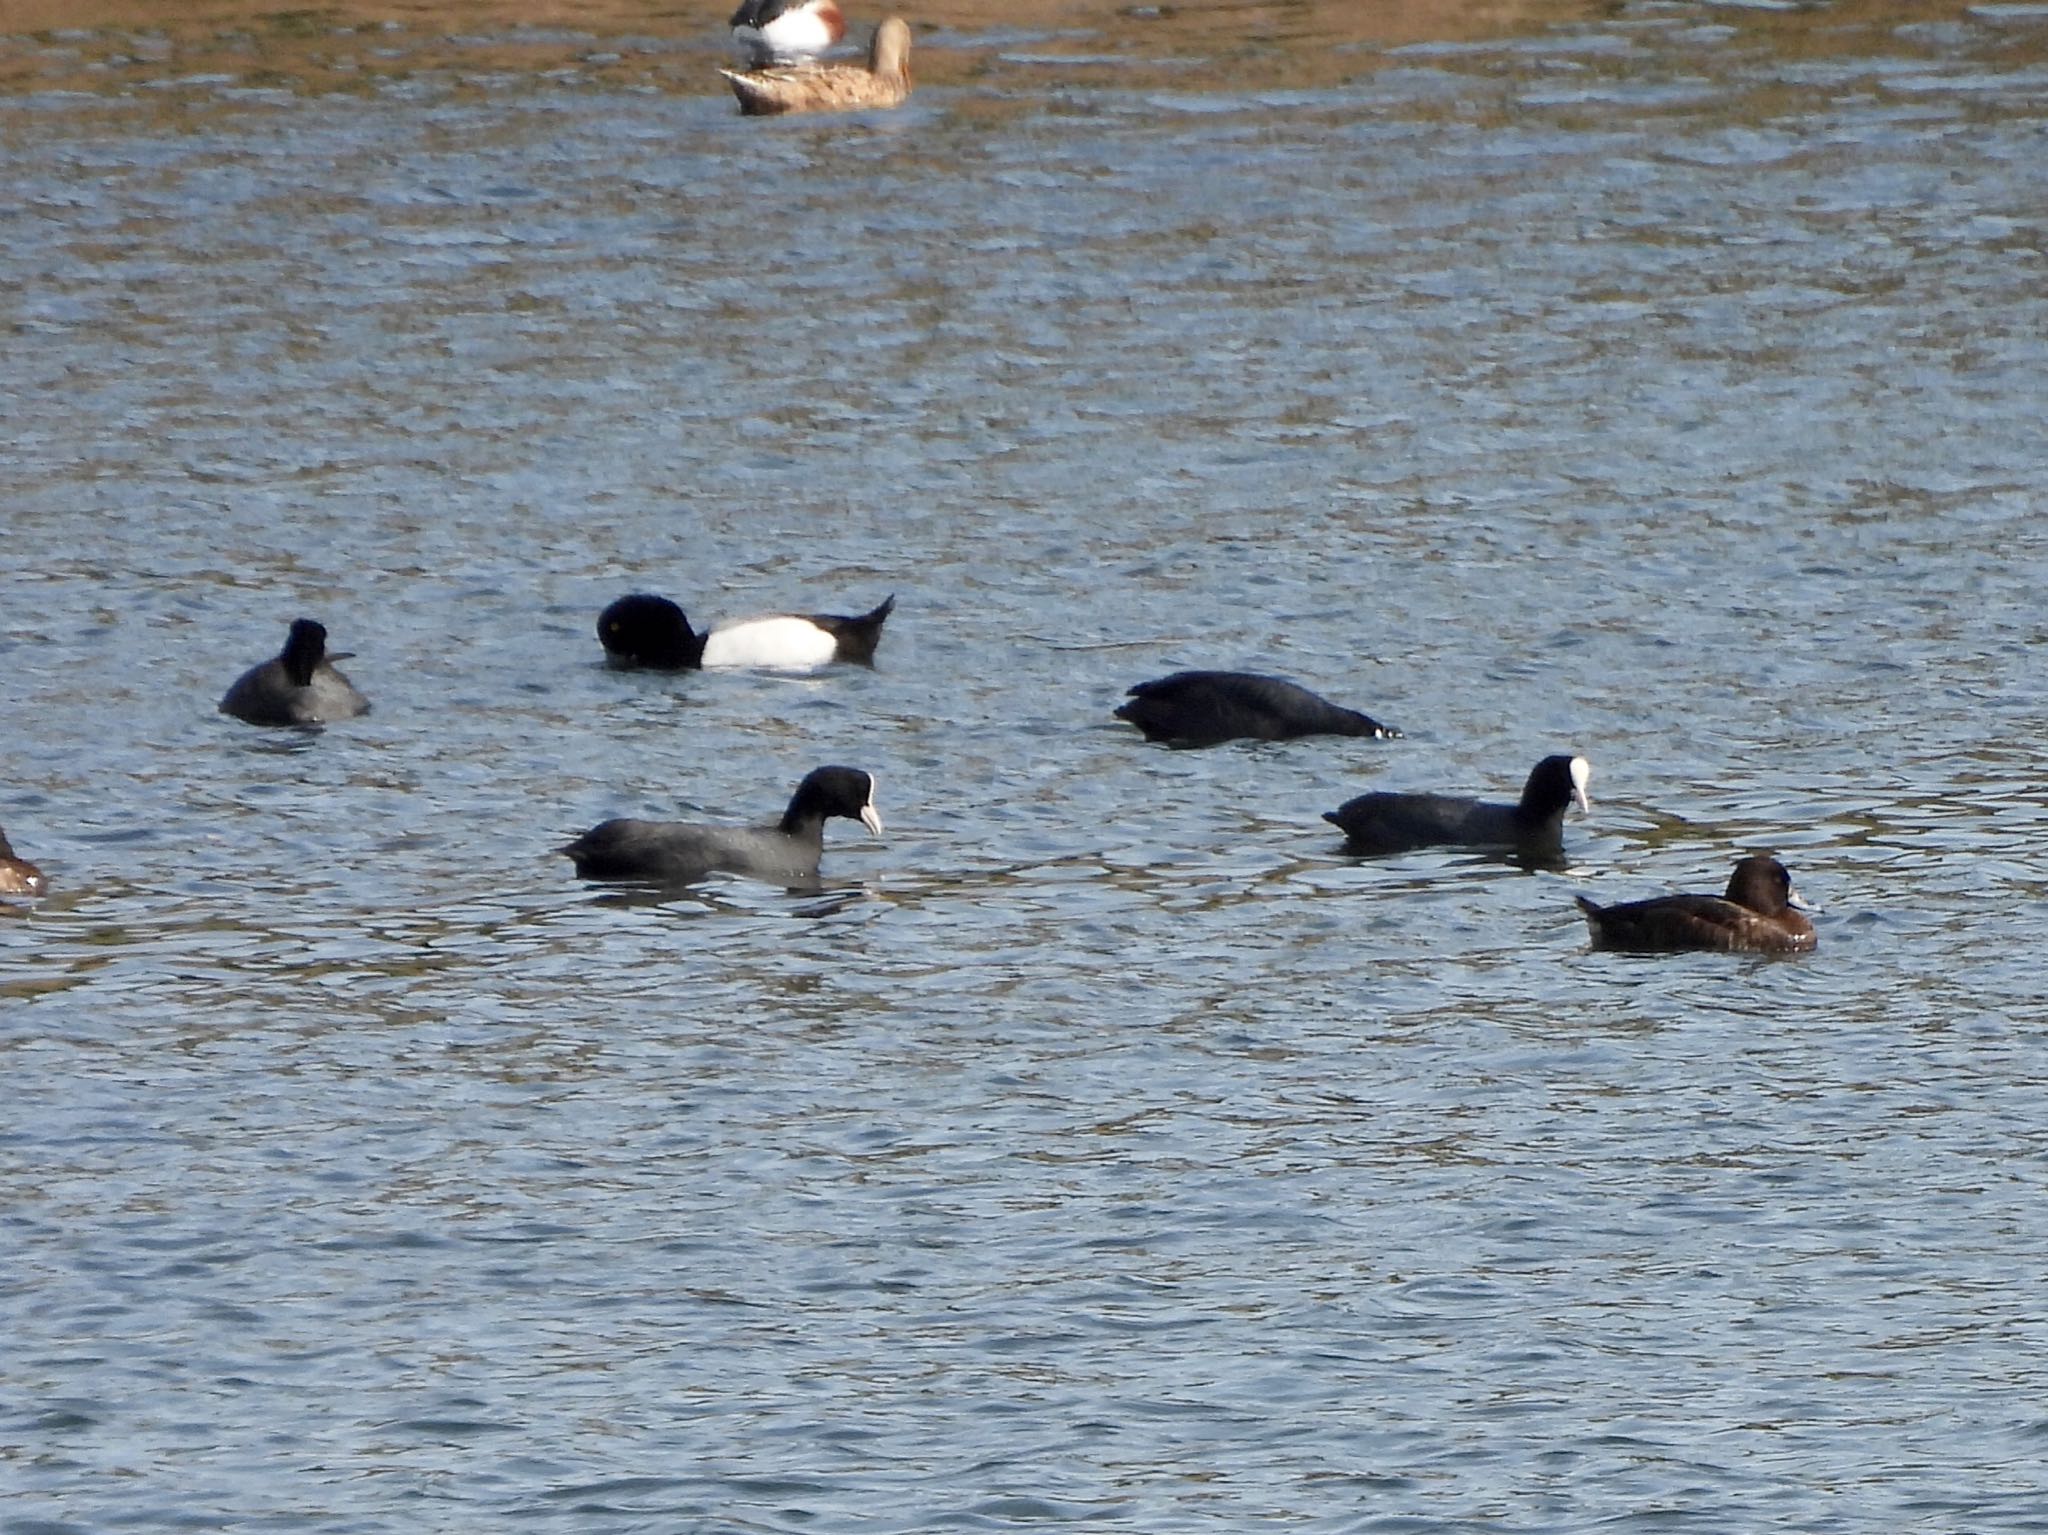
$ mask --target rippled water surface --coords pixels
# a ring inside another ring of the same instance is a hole
[[[531,82],[416,82],[346,99],[212,83],[1,101],[0,821],[54,893],[0,916],[0,1334],[0,1530],[1566,1530],[2011,1531],[2048,1529],[2043,734],[2048,481],[2048,16],[1985,4],[1833,47],[1823,14],[1789,38],[1740,8],[1645,7],[1509,43],[1396,49],[1342,89],[1225,95],[1086,87],[925,93],[885,120],[743,123],[724,101]],[[608,814],[757,819],[822,761],[873,769],[887,836],[833,822],[823,894],[724,884],[661,902],[600,900],[550,849]],[[1588,754],[1595,801],[1558,872],[1445,853],[1349,860],[1319,813],[1372,786],[1512,793],[1540,755]],[[899,603],[874,670],[663,677],[603,670],[591,621],[630,589],[672,594],[698,618]],[[1713,887],[1753,847],[1777,849],[1821,910],[1819,954],[1796,961],[1591,954],[1571,901]],[[1394,722],[1406,738],[1163,751],[1109,718],[1129,683],[1190,664],[1276,670]],[[252,730],[213,705],[301,612],[324,620],[375,712],[317,734]]]

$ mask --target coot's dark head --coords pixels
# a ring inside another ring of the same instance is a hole
[[[782,821],[781,830],[792,833],[806,823],[817,824],[833,816],[859,821],[873,835],[881,835],[884,826],[874,803],[875,779],[871,773],[850,767],[831,765],[814,769],[800,782]]]
[[[279,658],[292,684],[302,688],[310,686],[315,672],[326,657],[327,630],[319,622],[300,617],[291,624],[286,643]]]
[[[1776,917],[1801,906],[1788,869],[1774,857],[1766,855],[1752,855],[1741,860],[1734,868],[1726,892],[1728,901],[1767,916]]]
[[[1587,790],[1590,779],[1590,764],[1585,757],[1557,754],[1542,759],[1532,771],[1525,785],[1518,809],[1524,817],[1538,821],[1561,814],[1574,805],[1582,815],[1591,813]]]
[[[682,609],[669,599],[649,594],[634,594],[619,598],[602,611],[597,622],[597,632],[610,664],[620,667],[641,666],[660,669],[679,669],[697,666],[703,653],[703,638],[692,630]]]

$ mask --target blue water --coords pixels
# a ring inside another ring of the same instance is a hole
[[[430,80],[350,99],[219,87],[1,101],[0,821],[54,893],[1,915],[0,1530],[649,1530],[2016,1531],[2045,1529],[2044,852],[2048,131],[2036,19],[1987,6],[1853,50],[1822,25],[1649,5],[1531,39],[1363,57],[1355,86],[1250,97],[1053,86],[992,116],[941,90],[882,121],[742,123],[723,99]],[[832,823],[823,895],[726,883],[655,904],[600,900],[551,848],[609,814],[757,820],[822,761],[872,769],[887,836]],[[673,595],[697,618],[898,605],[874,672],[663,677],[602,669],[594,615],[631,589]],[[1569,748],[1595,765],[1562,873],[1447,852],[1352,861],[1319,814],[1371,786],[1511,795],[1538,756]],[[1750,848],[1777,850],[1819,910],[1820,952],[1801,961],[1591,954],[1571,900],[1717,888]],[[1127,685],[1190,664],[1277,670],[1402,728],[1405,738],[1163,751],[1109,717]],[[300,612],[322,619],[375,712],[312,735],[242,727],[213,704]]]

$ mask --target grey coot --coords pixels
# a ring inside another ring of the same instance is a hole
[[[837,661],[872,666],[884,624],[896,604],[893,594],[866,614],[854,616],[777,614],[723,624],[701,633],[692,629],[682,608],[669,599],[649,594],[634,594],[614,600],[600,615],[596,628],[610,665],[619,669],[641,668],[669,670],[726,667],[809,669]]]
[[[313,620],[302,618],[293,621],[281,655],[249,669],[231,686],[219,704],[220,711],[249,723],[268,726],[314,725],[357,716],[369,711],[370,703],[332,663],[326,652],[327,629]]]
[[[884,826],[874,804],[875,779],[862,769],[828,765],[812,771],[800,783],[779,823],[739,828],[628,819],[606,820],[559,849],[574,861],[578,876],[595,881],[669,885],[685,884],[715,873],[730,873],[795,887],[817,884],[825,820],[836,816],[858,821],[878,837]]]
[[[1814,927],[1801,910],[1787,868],[1773,856],[1754,855],[1737,862],[1724,895],[1676,894],[1603,907],[1583,896],[1574,897],[1586,918],[1595,947],[1642,952],[1694,950],[1763,953],[1811,952],[1818,946]]]
[[[1276,741],[1321,734],[1381,738],[1398,737],[1399,732],[1360,713],[1336,704],[1292,682],[1277,677],[1241,672],[1193,670],[1138,684],[1128,689],[1128,700],[1115,710],[1116,717],[1137,726],[1148,740],[1185,748],[1210,746],[1235,739]]]
[[[1583,815],[1590,809],[1586,793],[1591,771],[1586,758],[1559,754],[1544,758],[1531,772],[1518,803],[1502,804],[1437,794],[1371,793],[1354,798],[1323,817],[1345,831],[1347,852],[1385,855],[1438,845],[1511,850],[1528,858],[1555,859],[1562,855],[1562,827],[1567,811],[1575,804]]]
[[[16,855],[4,831],[0,829],[0,894],[40,896],[46,892],[47,883],[42,872],[38,867]]]

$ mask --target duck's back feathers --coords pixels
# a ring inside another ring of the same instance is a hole
[[[1128,700],[1115,710],[1116,717],[1137,726],[1148,740],[1181,747],[1203,747],[1235,739],[1278,741],[1319,734],[1387,738],[1400,733],[1361,713],[1338,705],[1290,681],[1276,677],[1240,672],[1193,670],[1138,684],[1128,689]]]
[[[912,36],[905,21],[891,16],[876,29],[866,66],[843,64],[807,64],[793,68],[758,68],[744,73],[721,69],[731,86],[744,116],[893,108],[905,101],[913,88],[908,60]]]
[[[1584,758],[1560,754],[1545,758],[1533,769],[1518,803],[1504,804],[1430,793],[1372,793],[1356,797],[1323,817],[1345,832],[1347,851],[1365,854],[1389,854],[1442,845],[1511,850],[1528,857],[1557,858],[1562,852],[1562,827],[1567,811],[1576,803],[1583,813],[1588,807],[1586,789],[1591,769]]]
[[[327,658],[325,647],[327,632],[322,624],[303,618],[293,621],[281,655],[249,669],[233,683],[218,705],[220,711],[248,723],[269,726],[315,725],[368,713],[371,704]]]
[[[1805,913],[1798,911],[1789,873],[1774,857],[1752,856],[1737,864],[1725,895],[1677,894],[1603,907],[1583,896],[1576,896],[1596,947],[1640,952],[1709,951],[1768,953],[1810,952],[1817,947],[1817,935]]]
[[[609,604],[598,617],[597,632],[606,653],[606,664],[616,669],[680,670],[700,667],[707,637],[693,631],[683,610],[675,602],[657,595],[641,593],[622,597]]]

